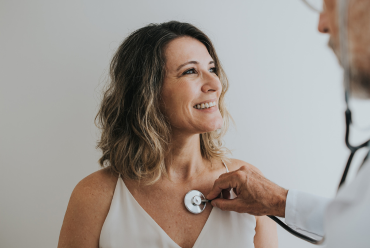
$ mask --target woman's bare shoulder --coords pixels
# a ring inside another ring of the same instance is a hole
[[[227,162],[226,160],[225,162],[227,165],[230,172],[234,171],[239,169],[240,167],[245,166],[250,169],[254,170],[261,174],[262,174],[260,170],[256,167],[242,160],[231,158],[229,158]]]
[[[84,195],[88,193],[95,193],[90,196],[94,197],[107,196],[112,195],[116,185],[118,179],[118,175],[110,170],[109,168],[104,168],[93,173],[89,175],[80,181],[76,186],[72,194],[82,194]]]
[[[89,175],[83,179],[77,184],[72,193],[69,204],[73,203],[79,205],[79,208],[92,211],[101,211],[105,212],[109,210],[110,203],[113,197],[115,187],[118,179],[118,175],[114,173],[108,168],[104,168],[93,173]]]
[[[119,176],[113,173],[108,169],[102,169],[91,174],[80,181],[76,186],[72,192],[64,219],[60,234],[58,247],[97,247],[102,226],[108,213],[116,184]]]

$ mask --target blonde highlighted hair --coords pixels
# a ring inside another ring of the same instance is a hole
[[[206,133],[200,134],[200,146],[202,157],[209,159],[224,159],[229,150],[222,146],[222,138],[228,128],[230,116],[225,106],[224,96],[228,88],[228,81],[210,39],[201,31],[191,24],[173,21],[160,24],[151,24],[135,31],[125,39],[116,52],[110,64],[110,81],[104,91],[102,102],[95,120],[96,125],[102,130],[101,137],[96,147],[101,149],[103,154],[99,161],[101,167],[107,167],[126,178],[137,180],[144,180],[149,184],[156,182],[162,175],[166,175],[165,159],[171,140],[171,128],[164,114],[160,111],[161,89],[165,73],[165,61],[164,51],[168,43],[177,38],[187,36],[197,39],[205,45],[217,68],[217,73],[222,85],[222,92],[219,99],[219,107],[224,123],[221,129]]]

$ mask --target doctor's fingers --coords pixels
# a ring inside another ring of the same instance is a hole
[[[219,198],[212,200],[211,205],[212,203],[212,206],[216,207],[224,211],[234,211],[240,213],[247,213],[256,216],[260,216],[267,215],[269,212],[263,205],[254,201],[250,201],[240,198],[230,199],[226,199]]]
[[[234,211],[240,213],[246,213],[250,212],[247,205],[240,199],[237,198],[233,199],[226,199],[218,198],[214,200],[212,200],[211,204],[215,207],[216,207],[222,210],[223,211]]]
[[[240,189],[241,185],[243,185],[246,178],[244,174],[244,172],[238,170],[238,171],[231,172],[223,175],[218,179],[216,180],[212,189],[206,198],[209,199],[213,199],[219,195],[222,191],[222,190],[229,189],[235,189],[234,191],[237,195],[240,193]]]

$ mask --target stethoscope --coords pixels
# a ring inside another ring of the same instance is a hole
[[[349,141],[350,127],[352,120],[352,115],[350,110],[348,106],[348,93],[346,90],[345,95],[345,99],[347,106],[345,113],[346,127],[345,142],[347,147],[351,152],[348,159],[341,179],[338,187],[338,191],[344,183],[346,179],[353,158],[356,152],[360,149],[369,146],[370,140],[367,141],[357,146],[352,146]],[[204,195],[200,191],[196,190],[191,190],[186,194],[184,198],[184,202],[186,209],[190,212],[194,214],[198,214],[202,212],[205,208],[207,203],[211,202],[211,200],[206,199]],[[318,240],[311,237],[305,235],[296,231],[287,225],[279,219],[277,217],[268,215],[269,219],[270,218],[291,234],[308,242],[317,245],[324,243],[324,238]],[[361,168],[369,156],[369,152],[364,159],[360,168]]]

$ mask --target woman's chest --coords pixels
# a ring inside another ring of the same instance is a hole
[[[138,203],[168,236],[181,247],[193,247],[196,241],[207,222],[212,210],[212,206],[207,203],[203,212],[199,214],[192,214],[185,208],[184,201],[184,197],[191,188],[185,187],[152,187],[149,191],[143,190],[134,192],[133,195]],[[211,190],[204,187],[199,187],[204,191]]]
[[[171,248],[188,247],[201,248],[214,247],[254,247],[253,243],[256,223],[254,217],[247,214],[239,214],[235,212],[222,211],[217,208],[212,208],[209,204],[202,213],[197,215],[192,214],[185,209],[183,202],[183,198],[188,191],[192,189],[198,189],[206,194],[207,188],[189,186],[182,189],[163,189],[159,190],[152,187],[150,191],[139,192],[138,187],[126,186],[123,181],[118,180],[117,186],[115,191],[109,212],[102,228],[99,243],[101,248],[144,247],[151,247],[156,248],[160,247]]]

